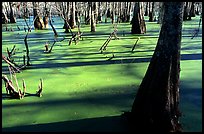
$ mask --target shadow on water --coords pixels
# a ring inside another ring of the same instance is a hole
[[[120,116],[107,116],[109,117],[104,117],[92,118],[84,119],[69,121],[58,122],[54,123],[38,124],[29,125],[12,127],[2,129],[3,132],[128,132],[129,130],[128,125],[125,119]]]
[[[121,64],[121,59],[115,59],[114,61],[114,59],[110,61],[105,60],[95,61],[88,61],[76,62],[64,63],[60,63],[54,64],[56,63],[50,64],[36,64],[31,66],[30,69],[43,68],[54,68],[69,67],[84,66],[101,65],[117,64]],[[182,54],[181,56],[181,60],[202,60],[202,55],[201,53],[199,54]],[[146,62],[150,62],[151,58],[131,58],[127,59],[122,59],[122,62],[125,63],[137,63]]]

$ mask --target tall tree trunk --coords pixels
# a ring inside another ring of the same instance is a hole
[[[12,2],[9,2],[10,10],[10,23],[16,23],[16,17],[15,19],[14,14],[12,6]]]
[[[25,18],[29,18],[29,13],[27,5],[27,2],[23,2],[23,17]]]
[[[99,3],[98,6],[98,20],[97,18],[98,22],[102,22],[102,15],[101,6],[101,2],[97,2]]]
[[[150,2],[152,3],[151,8],[149,15],[149,22],[153,22],[154,20],[154,3],[156,2]]]
[[[145,22],[143,14],[143,3],[141,2],[135,2],[134,13],[133,11],[132,26],[131,33],[134,34],[142,34],[146,33],[146,29]]]
[[[39,16],[39,2],[33,2],[33,11],[34,19],[33,17],[34,21],[34,25],[35,29],[39,29],[40,30],[44,29],[44,24],[43,20],[41,16]]]
[[[190,11],[190,15],[191,17],[195,17],[195,5],[194,7],[195,2],[192,2]]]
[[[183,2],[164,2],[164,16],[159,38],[152,58],[146,73],[143,79],[139,88],[131,110],[130,118],[136,129],[136,131],[165,132],[172,132],[181,131],[181,125],[179,122],[180,113],[179,110],[179,85],[180,63],[180,49],[182,32],[183,10]]]
[[[149,11],[148,8],[148,2],[146,2],[146,5],[145,12],[144,16],[149,16],[148,11]]]
[[[94,2],[89,3],[91,4],[91,32],[95,32],[96,30],[96,24],[94,14],[95,10],[94,9]]]
[[[189,2],[185,2],[184,11],[183,17],[183,21],[189,20],[188,19],[189,14],[188,10],[188,6]]]
[[[2,2],[2,24],[5,24],[9,22],[7,15],[4,8],[4,4]]]
[[[107,23],[107,20],[108,16],[107,18],[108,8],[108,2],[106,2],[106,3],[105,16],[105,23]]]
[[[72,2],[72,5],[70,19],[69,24],[72,29],[74,29],[76,26],[75,11],[75,2]]]
[[[44,10],[45,14],[43,18],[44,28],[48,29],[46,28],[48,28],[48,24],[49,18],[48,19],[49,13],[47,6],[47,2],[45,2],[45,12]]]
[[[162,24],[164,13],[164,6],[163,2],[159,2],[159,14],[157,23],[160,24]]]

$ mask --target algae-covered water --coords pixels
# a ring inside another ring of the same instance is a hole
[[[6,91],[2,80],[2,125],[3,131],[126,131],[126,127],[121,121],[119,116],[125,111],[130,110],[139,85],[143,78],[156,45],[159,35],[160,25],[155,22],[150,22],[146,21],[147,33],[143,35],[130,35],[131,27],[130,23],[122,23],[118,24],[118,34],[119,40],[111,40],[105,52],[101,54],[99,49],[114,29],[111,23],[98,23],[94,34],[90,32],[90,26],[82,24],[80,29],[83,33],[83,39],[77,45],[73,44],[68,47],[68,42],[71,37],[71,33],[64,33],[63,24],[63,20],[58,17],[53,17],[53,24],[59,35],[56,40],[60,40],[66,37],[64,41],[56,43],[51,53],[44,53],[44,46],[46,42],[53,43],[54,39],[54,34],[50,26],[47,30],[39,30],[37,31],[32,28],[32,32],[28,34],[28,42],[30,53],[31,66],[21,72],[16,74],[19,86],[22,88],[22,79],[26,81],[27,92],[33,94],[37,91],[40,78],[43,78],[43,95],[41,98],[34,96],[26,96],[23,100],[10,99],[5,96]],[[202,25],[201,25],[198,36],[192,39],[191,38],[199,23],[199,15],[191,21],[187,21],[183,23],[183,33],[181,49],[180,98],[180,108],[182,113],[181,122],[185,132],[194,131],[198,132],[202,131],[202,52]],[[23,28],[25,24],[23,19],[17,19],[17,24],[22,30],[18,31],[16,24],[7,24],[8,28],[12,27],[15,31],[5,31],[5,25],[2,25],[2,54],[7,55],[6,51],[7,47],[11,50],[14,44],[17,47],[14,57],[16,63],[23,64],[23,55],[26,55],[24,40],[26,33]],[[6,64],[2,59],[2,74],[10,75]],[[140,39],[137,46],[133,54],[131,50],[138,36]],[[108,60],[114,52],[115,57],[112,60]],[[27,22],[32,23],[32,18]],[[72,31],[76,32],[77,28]]]

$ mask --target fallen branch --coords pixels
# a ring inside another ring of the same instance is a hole
[[[135,43],[131,51],[133,52],[140,38],[139,36]]]
[[[8,60],[7,59],[2,53],[2,59],[9,65],[15,69],[15,71],[20,72],[20,70],[16,67]]]

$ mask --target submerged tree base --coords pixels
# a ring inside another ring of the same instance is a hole
[[[176,124],[172,124],[175,130],[171,130],[167,127],[169,123],[168,120],[165,124],[164,122],[162,123],[154,121],[150,118],[148,119],[142,115],[135,115],[131,112],[125,112],[120,116],[122,116],[124,120],[128,122],[129,130],[129,131],[134,132],[182,132],[182,128],[180,123],[179,122]],[[161,120],[163,120],[162,118]]]

